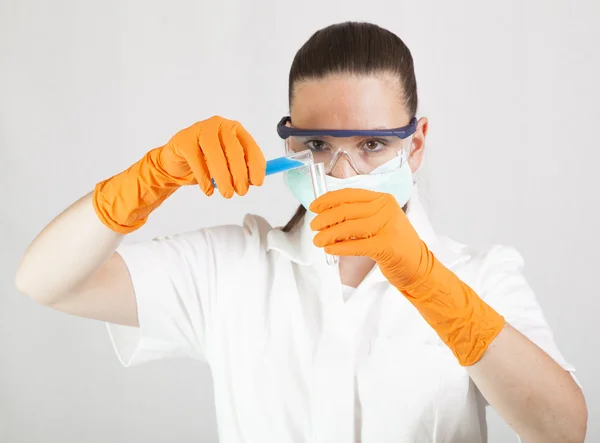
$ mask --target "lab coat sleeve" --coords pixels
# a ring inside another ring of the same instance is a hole
[[[260,242],[253,240],[257,235],[257,224],[247,217],[244,226],[222,226],[121,246],[117,251],[126,264],[132,281],[137,303],[139,328],[107,324],[112,343],[122,364],[128,366],[163,358],[187,357],[205,361],[209,360],[211,337],[218,314],[220,299],[230,297],[228,282],[234,280],[246,261],[252,259],[254,254],[248,250],[260,248]]]
[[[557,347],[551,330],[540,306],[532,289],[526,280],[523,271],[524,261],[522,257],[514,248],[505,246],[494,246],[482,259],[478,284],[479,292],[484,300],[488,304],[501,314],[510,325],[519,331],[543,350],[563,368],[571,373],[579,385],[578,380],[574,377],[575,368],[567,362]]]

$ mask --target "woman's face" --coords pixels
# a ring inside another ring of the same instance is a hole
[[[294,86],[290,114],[294,127],[309,129],[347,129],[366,130],[398,128],[409,124],[411,116],[407,113],[402,98],[402,93],[395,77],[387,74],[362,76],[343,74],[335,74],[321,79],[304,81]],[[413,138],[409,163],[414,174],[421,164],[428,124],[426,118],[420,118]],[[352,176],[355,172],[343,155],[331,171],[331,175],[341,178]]]

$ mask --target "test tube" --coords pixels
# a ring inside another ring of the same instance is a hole
[[[315,199],[319,197],[327,192],[326,177],[324,163],[311,163],[307,166],[309,166],[312,183],[315,197]],[[339,262],[339,258],[340,257],[328,254],[325,254],[326,258],[327,265],[337,265]]]
[[[295,152],[289,153],[285,156],[272,159],[266,162],[266,171],[265,175],[267,176],[311,165],[314,161],[312,151],[308,150],[305,150],[297,153]],[[212,183],[215,188],[217,188],[217,184],[213,178]]]
[[[291,152],[286,155],[287,159],[300,162],[305,165],[309,165],[314,163],[314,159],[312,151],[308,149],[298,152]]]

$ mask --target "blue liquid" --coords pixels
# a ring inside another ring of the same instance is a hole
[[[286,171],[305,166],[303,162],[289,158],[284,156],[270,160],[266,162],[266,176]],[[218,188],[213,178],[212,182],[215,188]]]
[[[278,158],[267,161],[266,168],[266,176],[271,175],[277,173],[282,172],[304,166],[306,165],[303,162],[285,157]]]

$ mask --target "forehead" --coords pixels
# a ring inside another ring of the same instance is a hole
[[[406,112],[402,99],[402,94],[398,82],[393,76],[388,74],[374,75],[359,75],[338,74],[319,79],[304,81],[295,85],[290,113],[294,127],[312,129],[380,129],[401,127],[409,123],[409,117]]]

